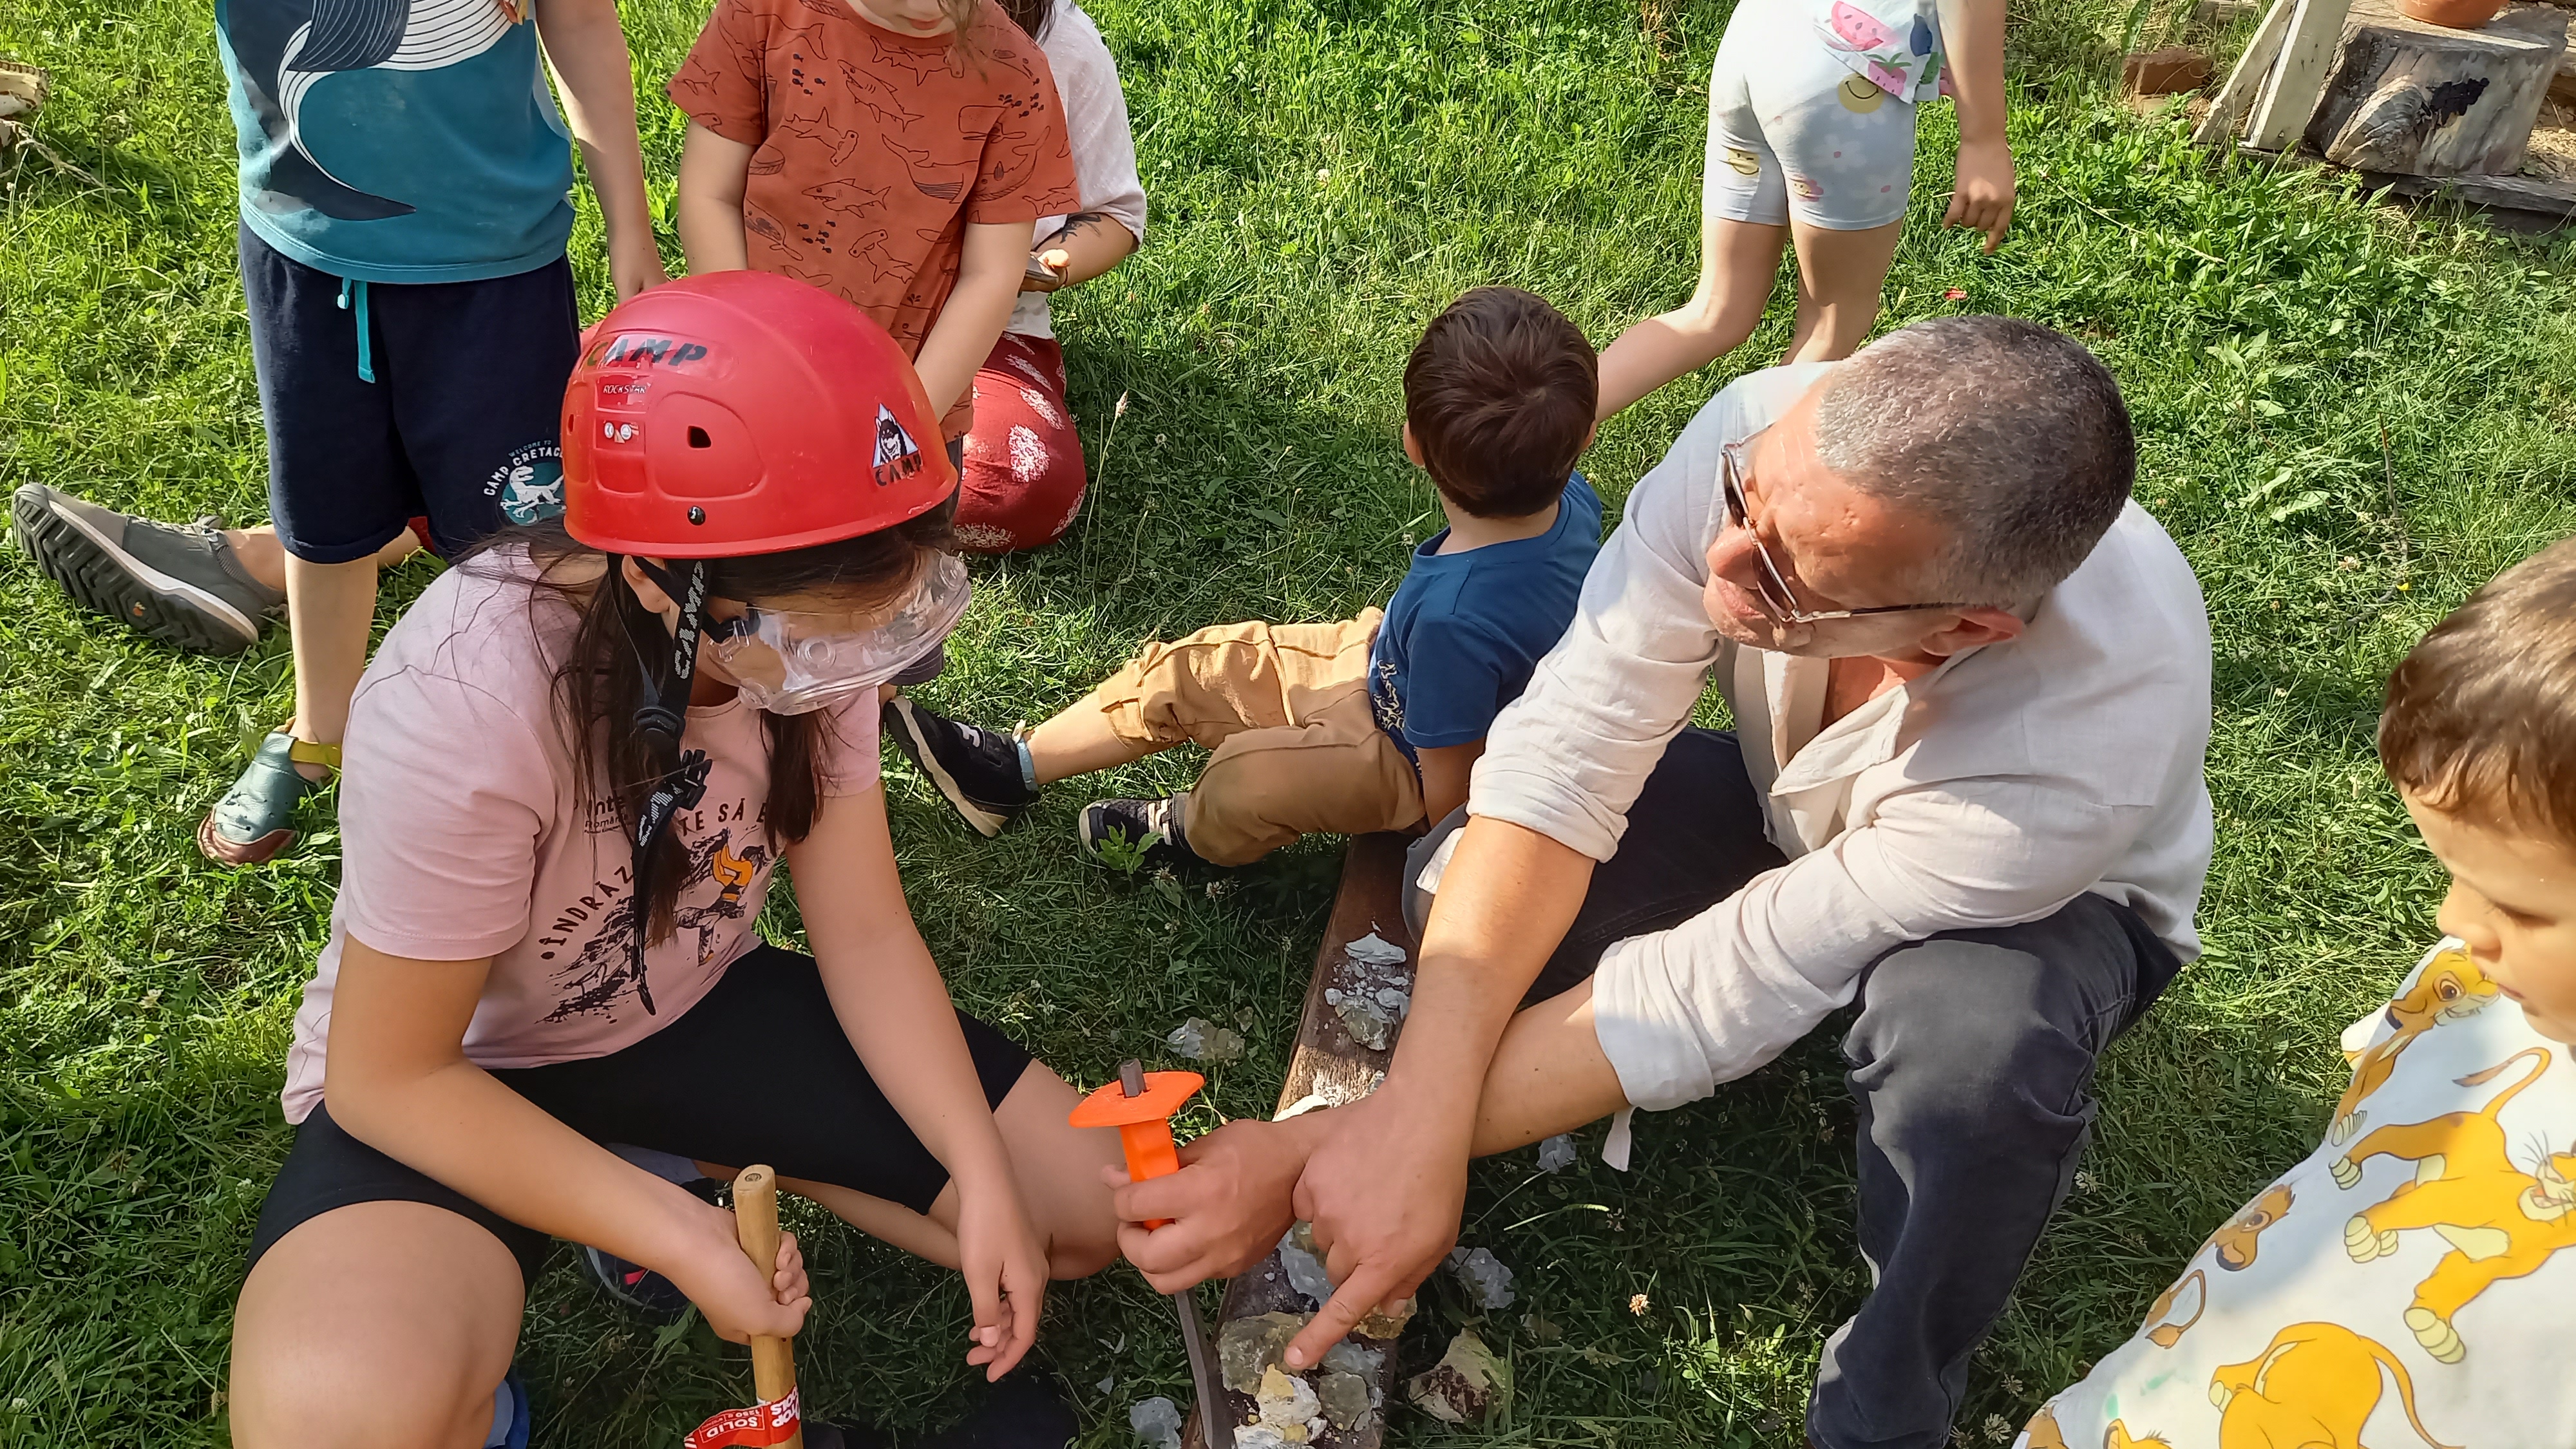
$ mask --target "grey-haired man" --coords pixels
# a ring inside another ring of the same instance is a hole
[[[1902,328],[1844,362],[1772,369],[1740,379],[1711,400],[1631,498],[1589,576],[1573,627],[1494,727],[1464,815],[1418,846],[1408,871],[1430,902],[1412,1014],[1383,1087],[1363,1102],[1279,1124],[1238,1123],[1195,1145],[1190,1170],[1123,1191],[1121,1217],[1180,1219],[1123,1245],[1159,1288],[1240,1267],[1294,1215],[1310,1220],[1339,1292],[1290,1351],[1309,1363],[1372,1304],[1409,1293],[1455,1239],[1469,1155],[1504,1150],[1631,1107],[1674,1108],[1754,1069],[1856,999],[1842,1045],[1859,1111],[1859,1237],[1874,1291],[1827,1343],[1807,1430],[1824,1449],[1933,1449],[1946,1444],[1969,1362],[2070,1180],[2092,1118],[2094,1061],[2198,950],[2192,920],[2213,844],[2202,766],[2209,726],[2210,637],[2197,581],[2171,539],[2129,499],[2136,449],[2115,382],[2073,339],[2027,321],[1963,316]],[[1734,734],[1684,728],[1712,676],[1733,706]]]

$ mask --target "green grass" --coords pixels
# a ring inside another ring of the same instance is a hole
[[[2380,996],[2428,938],[2440,881],[2378,777],[2369,747],[2379,681],[2409,641],[2480,580],[2576,523],[2576,332],[2570,250],[2377,207],[2322,175],[2204,159],[2171,113],[2137,117],[2101,91],[2107,55],[2175,31],[2176,3],[2036,0],[2015,16],[2020,220],[1998,256],[1935,229],[1952,140],[1946,107],[1926,119],[1912,226],[1888,288],[1887,325],[1950,309],[2020,312],[2084,335],[2123,379],[2145,449],[2141,493],[2198,566],[2216,628],[2218,859],[2201,917],[2210,952],[2103,1066],[2101,1127],[2082,1181],[1979,1360],[1961,1427],[1983,1440],[2119,1340],[2199,1236],[2310,1143],[2340,1076],[2332,1033]],[[1399,365],[1423,320],[1463,286],[1509,280],[1554,296],[1599,340],[1685,294],[1693,271],[1705,77],[1725,8],[1606,0],[1261,0],[1226,6],[1102,0],[1095,12],[1122,61],[1156,214],[1144,253],[1058,305],[1099,483],[1085,523],[1052,551],[978,566],[981,597],[932,700],[998,722],[1065,702],[1144,638],[1232,617],[1324,618],[1382,599],[1435,512],[1394,445]],[[296,853],[261,871],[215,870],[191,848],[193,824],[290,699],[283,637],[231,662],[174,657],[78,614],[12,549],[0,565],[0,1443],[220,1444],[229,1310],[256,1205],[288,1138],[274,1102],[293,1001],[326,928],[337,857],[326,814]],[[160,516],[262,514],[263,447],[233,257],[230,137],[204,7],[175,0],[0,0],[0,49],[55,69],[42,139],[96,184],[27,158],[0,185],[0,487],[35,478]],[[1814,1041],[1708,1103],[1641,1122],[1638,1171],[1535,1177],[1526,1153],[1476,1170],[1465,1232],[1518,1271],[1522,1303],[1485,1326],[1516,1363],[1521,1397],[1494,1443],[1791,1444],[1819,1341],[1866,1287],[1848,1223],[1851,1116],[1831,1053]],[[1217,1073],[1194,1125],[1269,1108],[1334,875],[1333,849],[1315,842],[1211,892],[1083,868],[1065,847],[1076,791],[997,843],[977,842],[898,769],[894,822],[917,915],[962,1000],[1088,1082],[1192,1013],[1243,1026],[1251,1052]],[[659,1445],[748,1390],[745,1359],[694,1323],[657,1335],[602,1308],[560,1255],[534,1290],[524,1351],[546,1445]],[[811,1403],[905,1427],[937,1420],[966,1400],[955,1281],[807,1216],[821,1308],[805,1353]],[[1165,1307],[1123,1269],[1054,1294],[1043,1343],[1080,1393],[1090,1446],[1126,1445],[1126,1405],[1186,1380]],[[1786,290],[1751,347],[1618,419],[1586,465],[1615,502],[1722,378],[1774,356],[1786,337]],[[693,33],[696,4],[628,0],[647,93]],[[651,101],[645,145],[666,208],[679,122]],[[592,216],[574,250],[594,314],[606,285]],[[1468,1311],[1445,1284],[1429,1293],[1424,1352]],[[1191,762],[1167,757],[1124,783],[1176,785]],[[389,589],[385,619],[430,576],[416,564]],[[1443,1437],[1426,1419],[1399,1419],[1405,1441]]]

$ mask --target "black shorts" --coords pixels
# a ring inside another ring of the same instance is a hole
[[[708,996],[655,1034],[607,1056],[531,1068],[493,1070],[490,1074],[586,1137],[740,1167],[765,1162],[782,1176],[842,1186],[925,1213],[947,1184],[948,1171],[920,1142],[869,1076],[839,1025],[812,958],[763,943],[733,963]],[[318,1104],[302,1125],[261,1209],[249,1255],[250,1265],[295,1226],[339,1207],[370,1201],[410,1201],[447,1208],[491,1230],[517,1258],[525,1280],[533,1281],[549,1246],[546,1235],[515,1223],[351,1136]],[[1032,1060],[1029,1053],[977,1018],[959,1016],[988,1104],[998,1106]]]
[[[353,283],[290,259],[244,226],[239,229],[239,257],[269,451],[271,518],[287,551],[310,563],[342,563],[367,557],[425,515],[432,545],[450,557],[507,521],[529,523],[561,512],[560,413],[580,341],[573,277],[564,258],[522,274],[469,282],[411,284]]]

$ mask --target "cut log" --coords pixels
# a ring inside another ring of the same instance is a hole
[[[2567,44],[2567,12],[2546,4],[2514,4],[2478,30],[2458,30],[2418,21],[2398,13],[2393,0],[2359,0],[2306,137],[2329,161],[2367,171],[2434,177],[2515,175],[2522,167],[2530,134]]]
[[[2197,145],[2216,147],[2228,144],[2275,66],[2296,5],[2296,0],[2274,0],[2192,137]]]
[[[1408,838],[1391,832],[1353,837],[1304,1002],[1298,1035],[1279,1101],[1278,1116],[1344,1104],[1368,1095],[1383,1080],[1412,990],[1416,946],[1404,918],[1401,879]],[[1395,1340],[1401,1324],[1362,1324],[1387,1328],[1383,1336],[1355,1333],[1346,1341],[1358,1351],[1343,1362],[1365,1367],[1370,1409],[1347,1428],[1330,1425],[1312,1441],[1318,1449],[1379,1449],[1385,1438],[1386,1412],[1400,1390]],[[1230,1325],[1239,1344],[1259,1328],[1248,1321],[1271,1314],[1308,1315],[1321,1305],[1296,1287],[1281,1252],[1277,1250],[1228,1284],[1219,1313],[1218,1338],[1223,1345]],[[1355,991],[1383,1010],[1376,993],[1390,991],[1406,998],[1405,1006],[1392,1009],[1382,1032],[1373,1016],[1343,1009]],[[1257,1416],[1256,1399],[1229,1386],[1224,1420],[1241,1426]],[[1232,1449],[1202,1444],[1195,1410],[1184,1423],[1184,1449]],[[1329,1414],[1334,1399],[1323,1372],[1308,1373]],[[1349,948],[1374,936],[1378,946],[1364,944],[1358,960]],[[1353,1037],[1354,1022],[1379,1045]],[[1401,961],[1388,961],[1383,946],[1401,951]]]

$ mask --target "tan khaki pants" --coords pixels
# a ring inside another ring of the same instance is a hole
[[[1355,619],[1325,624],[1275,625],[1258,621],[1209,627],[1171,643],[1152,643],[1075,707],[1100,709],[1119,738],[1158,749],[1193,741],[1214,751],[1190,795],[1182,826],[1190,850],[1217,865],[1245,865],[1309,832],[1353,834],[1414,827],[1423,813],[1418,773],[1397,744],[1375,723],[1367,691],[1368,661],[1382,612],[1371,608]]]

